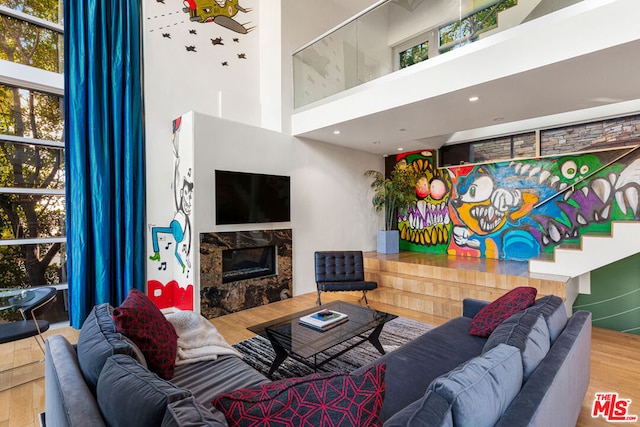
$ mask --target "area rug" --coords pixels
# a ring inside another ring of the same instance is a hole
[[[405,318],[396,318],[386,323],[379,338],[380,342],[387,353],[416,338],[435,326]],[[257,336],[236,344],[232,346],[243,355],[244,361],[266,376],[275,357],[275,354],[268,339],[262,336]],[[381,354],[367,341],[320,367],[317,372],[350,372],[379,358]],[[313,369],[291,358],[287,358],[280,366],[277,372],[273,374],[272,379],[280,379],[307,375],[313,373]],[[318,360],[325,359],[347,347],[351,341],[348,341],[321,354]]]

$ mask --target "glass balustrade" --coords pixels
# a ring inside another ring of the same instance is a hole
[[[370,9],[293,53],[294,107],[299,108],[401,69],[408,67],[476,41],[553,12],[582,0],[551,1],[547,0],[387,0]]]

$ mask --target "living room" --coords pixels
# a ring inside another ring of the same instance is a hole
[[[145,7],[145,122],[147,155],[147,258],[154,256],[151,244],[153,227],[168,225],[174,217],[175,128],[171,126],[176,118],[182,118],[182,129],[193,133],[191,138],[180,133],[180,142],[195,141],[191,153],[180,157],[181,166],[193,162],[193,207],[191,266],[199,266],[198,235],[206,232],[253,231],[253,226],[220,226],[216,224],[213,191],[215,170],[230,170],[290,176],[292,185],[292,212],[289,227],[294,231],[293,270],[295,275],[293,295],[297,296],[316,292],[313,277],[313,251],[352,248],[373,251],[375,247],[375,231],[381,227],[382,218],[374,213],[370,203],[369,180],[364,177],[364,171],[371,169],[384,170],[384,158],[379,153],[322,142],[323,138],[295,137],[289,136],[296,115],[291,104],[291,53],[300,46],[369,6],[371,2],[323,8],[298,2],[282,3],[279,7],[266,10],[250,2],[242,6],[254,9],[246,15],[252,31],[236,37],[214,23],[198,24],[186,22],[165,38],[168,21],[161,22],[162,2],[146,2]],[[165,249],[160,243],[160,260],[147,260],[147,280],[159,282],[163,287],[174,280],[183,290],[193,284],[192,299],[194,308],[199,306],[198,278],[193,271],[180,271],[180,265],[173,257],[173,248]],[[611,117],[612,112],[595,117],[578,113],[578,117],[565,118],[562,124]],[[639,111],[634,103],[621,103],[616,115],[623,116]],[[305,27],[298,24],[302,16],[314,16]],[[280,229],[278,224],[260,228]],[[162,262],[167,262],[166,269],[158,270]],[[273,45],[283,46],[279,55]],[[341,134],[348,139],[349,132],[342,129]],[[206,42],[212,50],[207,51],[201,42]],[[185,49],[196,44],[196,52]],[[405,150],[417,149],[406,145]]]

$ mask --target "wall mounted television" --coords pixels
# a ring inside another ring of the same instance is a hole
[[[290,221],[290,176],[284,176],[219,170],[215,170],[215,197],[216,225],[280,222]]]

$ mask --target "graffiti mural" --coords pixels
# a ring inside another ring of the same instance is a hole
[[[171,176],[172,200],[167,202],[172,205],[173,214],[167,222],[160,225],[154,224],[149,226],[149,239],[152,247],[148,272],[148,292],[153,301],[161,308],[173,306],[183,309],[193,309],[193,281],[192,274],[194,258],[192,251],[193,240],[192,231],[193,200],[194,188],[192,165],[193,161],[193,155],[189,147],[182,147],[180,142],[183,120],[181,116],[173,121],[172,145],[173,159],[173,172]]]
[[[182,56],[205,55],[209,59],[215,58],[221,70],[229,68],[237,71],[255,66],[254,58],[255,48],[248,43],[247,36],[258,27],[251,23],[257,14],[255,8],[241,6],[238,0],[185,0],[181,2],[173,0],[147,0],[145,18],[145,29],[149,34],[149,40],[163,46],[162,55]],[[221,78],[225,82],[227,78],[222,75],[211,79]]]
[[[413,154],[396,159],[424,172],[416,186],[417,202],[410,206],[408,218],[399,214],[399,227],[406,249],[466,256],[520,260],[525,260],[551,250],[562,242],[578,242],[581,235],[591,232],[609,232],[612,221],[640,220],[640,150],[626,148],[598,152],[476,165],[434,170],[432,164]],[[443,213],[442,204],[448,212]]]
[[[434,168],[433,154],[430,150],[404,154],[396,156],[396,161],[406,167],[412,168],[421,175],[416,184],[416,202],[409,206],[406,212],[400,213],[398,217],[398,228],[400,232],[400,249],[409,250],[442,253],[446,251],[446,247],[449,240],[452,227],[448,207],[452,185],[450,177],[446,170]]]

